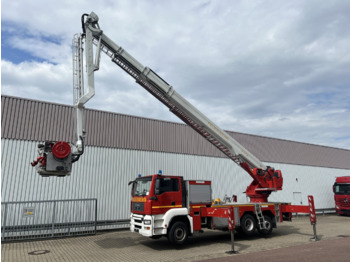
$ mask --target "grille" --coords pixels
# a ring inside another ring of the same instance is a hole
[[[143,213],[144,209],[144,203],[142,202],[133,202],[132,209],[134,211],[142,211]]]
[[[341,203],[340,201],[340,205],[344,207],[350,207],[350,202],[346,202],[342,201]]]
[[[350,200],[344,201],[346,200],[340,200],[342,201],[337,201],[337,205],[343,207],[350,207]]]

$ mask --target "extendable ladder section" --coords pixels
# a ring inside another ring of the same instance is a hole
[[[215,125],[181,96],[165,81],[152,70],[150,68],[146,67],[141,71],[133,65],[134,59],[123,49],[120,46],[118,50],[111,49],[108,45],[104,43],[103,39],[106,35],[102,35],[102,42],[98,39],[94,38],[93,43],[100,46],[100,50],[110,57],[112,61],[116,64],[136,80],[135,81],[161,102],[168,107],[170,111],[187,124],[207,140],[238,165],[245,162],[252,168],[257,167],[264,169],[267,169],[262,163],[225,132]],[[236,153],[237,150],[242,153]]]
[[[93,72],[99,69],[100,53],[101,51],[111,58],[111,60],[132,77],[145,89],[162,103],[169,108],[170,111],[191,127],[228,157],[239,165],[247,163],[251,169],[256,168],[266,170],[267,168],[264,164],[233,138],[209,119],[188,101],[175,91],[173,87],[149,68],[144,66],[120,46],[115,43],[107,36],[103,33],[98,24],[98,16],[93,12],[87,17],[83,27],[83,33],[81,38],[85,41],[87,80],[88,90],[93,90],[94,83]],[[80,79],[79,70],[75,70],[77,84],[83,83]],[[76,56],[73,60],[73,64],[83,60]],[[92,45],[96,45],[95,61]],[[83,50],[82,46],[78,46],[78,50]],[[82,45],[82,43],[77,44]]]
[[[109,50],[105,46],[101,50],[112,58],[112,61],[120,67],[131,76],[145,89],[152,95],[169,108],[170,111],[187,124],[191,127],[198,133],[205,138],[212,144],[227,156],[239,165],[239,164],[243,162],[240,157],[230,152],[230,150],[222,143],[206,130],[202,126],[202,125],[188,115],[184,110],[177,106],[169,99],[175,91],[173,90],[171,86],[167,83],[153,71],[148,68],[142,72],[137,72],[128,62],[124,60],[122,56],[119,56]],[[148,78],[148,74],[156,75],[160,79],[167,85],[170,87],[167,93],[160,91],[156,84],[152,80]],[[97,44],[97,41],[94,41],[94,44]]]

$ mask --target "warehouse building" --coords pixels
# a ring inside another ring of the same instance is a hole
[[[103,221],[107,226],[110,221],[118,222],[129,219],[131,194],[127,183],[139,175],[157,174],[159,169],[165,174],[182,176],[186,179],[205,180],[212,180],[212,194],[215,199],[236,194],[239,202],[247,202],[244,192],[251,181],[251,177],[231,160],[227,158],[212,145],[185,124],[162,121],[89,109],[85,112],[86,140],[85,153],[78,162],[74,163],[72,174],[64,178],[39,176],[29,163],[37,158],[37,144],[46,140],[74,142],[74,108],[70,106],[7,96],[1,96],[2,113],[1,124],[1,166],[2,180],[1,199],[2,203],[25,201],[42,201],[88,199],[97,199],[96,213],[98,221]],[[307,195],[314,195],[316,210],[334,209],[332,186],[336,177],[350,175],[350,150],[334,148],[228,131],[230,135],[245,147],[265,164],[281,170],[284,178],[284,185],[282,191],[272,193],[269,200],[290,202],[294,204],[307,204]],[[38,208],[36,211],[22,208],[23,217],[39,213]]]

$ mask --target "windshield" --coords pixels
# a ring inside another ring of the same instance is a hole
[[[134,184],[133,196],[145,196],[149,194],[152,181],[152,177],[146,177],[137,179],[136,180]]]
[[[350,184],[335,184],[334,188],[335,192],[335,194],[350,194]]]

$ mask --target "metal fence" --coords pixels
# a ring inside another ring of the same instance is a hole
[[[67,236],[96,234],[97,220],[97,199],[76,199],[72,200],[60,200],[38,201],[12,202],[5,202],[1,203],[1,241],[23,240],[28,239],[49,238]]]

